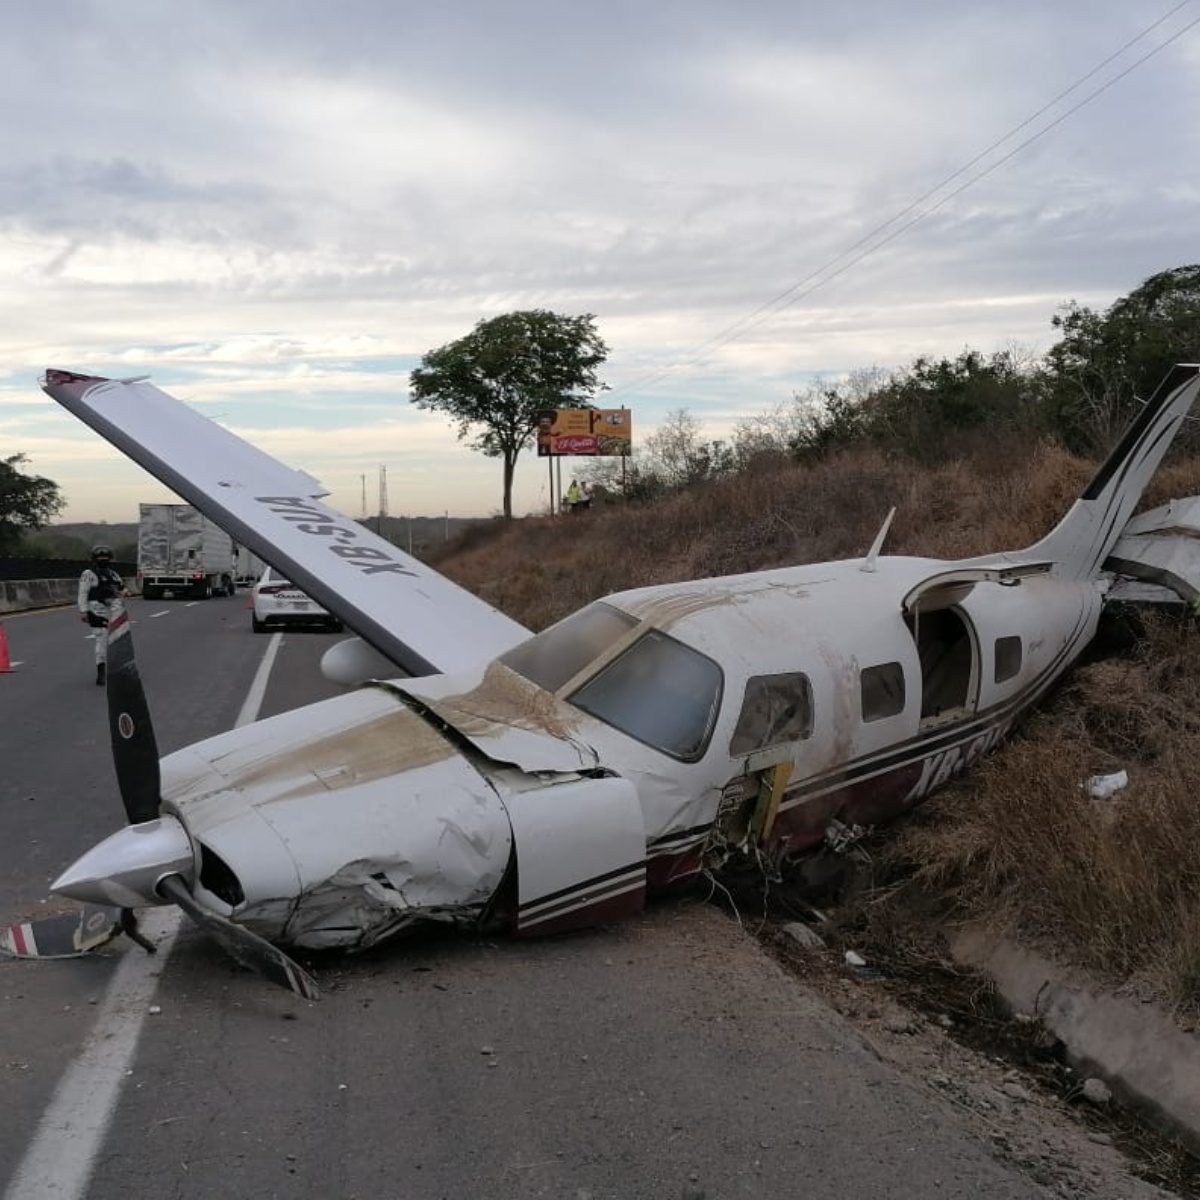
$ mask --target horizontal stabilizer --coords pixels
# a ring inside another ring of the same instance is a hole
[[[1171,591],[1178,602],[1194,603],[1200,600],[1200,497],[1188,497],[1142,514],[1130,520],[1104,564],[1105,570]],[[1109,594],[1112,599],[1123,598],[1119,582]]]
[[[323,490],[310,475],[290,469],[145,380],[121,381],[48,369],[41,385],[51,397],[327,608],[404,672],[417,676],[463,670],[489,660],[531,635],[524,627],[370,531],[322,503]]]
[[[1140,606],[1150,605],[1177,608],[1185,602],[1176,591],[1156,584],[1146,583],[1130,578],[1121,577],[1114,581],[1105,598],[1107,603],[1125,603]]]

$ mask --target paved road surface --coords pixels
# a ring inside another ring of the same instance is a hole
[[[314,964],[324,999],[308,1005],[249,976],[186,926],[157,963],[133,948],[59,963],[0,962],[4,1021],[0,1057],[0,1182],[9,1200],[35,1195],[128,1197],[452,1197],[675,1198],[682,1197],[1033,1197],[1047,1194],[958,1127],[953,1117],[880,1062],[853,1029],[787,977],[724,917],[702,904],[664,906],[627,925],[570,938],[528,943],[432,938]],[[117,827],[122,817],[108,754],[102,689],[94,688],[86,632],[68,610],[6,618],[15,672],[0,676],[0,910],[7,919],[44,914],[45,884],[81,850]],[[134,637],[163,753],[233,725],[270,638],[252,636],[241,598],[203,603],[133,601]],[[285,634],[262,709],[265,716],[329,694],[315,667],[329,635]]]

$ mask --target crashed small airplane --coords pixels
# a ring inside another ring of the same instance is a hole
[[[360,635],[328,652],[322,669],[358,690],[202,741],[159,761],[125,618],[110,626],[109,710],[118,779],[129,825],[80,857],[52,886],[56,893],[126,910],[175,903],[247,965],[306,996],[315,984],[280,948],[366,947],[423,922],[541,935],[609,921],[637,912],[649,894],[697,875],[710,855],[741,849],[779,858],[804,853],[906,811],[993,747],[1079,656],[1095,634],[1103,605],[1127,575],[1191,601],[1197,593],[1162,545],[1197,506],[1129,520],[1200,388],[1200,366],[1174,367],[1061,523],[1031,548],[955,561],[881,555],[887,523],[866,557],[625,591],[594,603],[536,635],[324,504],[315,479],[284,466],[143,380],[113,380],[50,369],[41,383],[52,397],[287,576]]]

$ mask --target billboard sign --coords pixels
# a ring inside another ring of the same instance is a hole
[[[572,409],[546,410],[539,414],[537,440],[539,456],[629,456],[632,444],[632,424],[631,409]]]

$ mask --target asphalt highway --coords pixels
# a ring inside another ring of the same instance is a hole
[[[527,943],[430,936],[355,957],[312,960],[323,999],[308,1004],[246,973],[185,923],[151,924],[164,941],[153,959],[123,940],[90,957],[53,962],[0,961],[0,1187],[6,1200],[45,1196],[124,1200],[131,1196],[340,1198],[547,1197],[583,1200],[698,1197],[1031,1197],[1051,1194],[990,1151],[912,1083],[888,1068],[850,1026],[778,969],[733,922],[701,903],[657,906],[640,920],[575,937]],[[46,900],[48,883],[72,858],[123,823],[108,747],[103,690],[94,686],[89,632],[69,609],[4,617],[13,671],[0,676],[0,920],[32,919],[64,906]],[[199,603],[131,601],[136,649],[163,753],[233,726],[274,636],[253,635],[242,596]],[[260,716],[332,695],[316,665],[335,635],[289,632],[279,640]]]

